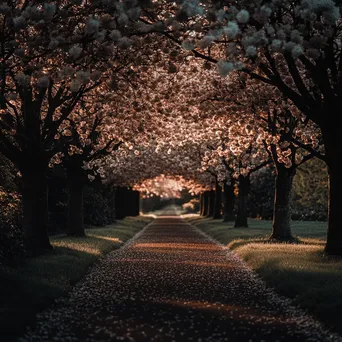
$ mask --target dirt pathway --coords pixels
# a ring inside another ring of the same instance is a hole
[[[111,253],[89,273],[85,280],[78,284],[68,298],[62,300],[52,309],[42,313],[39,317],[37,329],[24,337],[19,341],[198,341],[327,341],[341,341],[340,337],[325,331],[320,324],[265,287],[264,283],[231,252],[214,242],[177,216],[172,216],[172,211],[158,218],[121,249]]]

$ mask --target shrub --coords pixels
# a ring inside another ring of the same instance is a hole
[[[0,262],[13,260],[20,257],[24,254],[24,243],[22,227],[22,209],[20,196],[15,192],[9,192],[4,190],[4,188],[0,187],[0,258]]]
[[[182,206],[183,210],[184,210],[188,213],[195,213],[199,211],[199,200],[197,198],[193,198],[188,202],[183,204]]]
[[[99,188],[89,186],[84,189],[84,221],[86,225],[104,226],[112,223],[111,212],[108,201],[107,199]]]

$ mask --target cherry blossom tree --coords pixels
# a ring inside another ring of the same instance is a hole
[[[179,29],[183,35],[166,33],[170,38],[194,53],[194,55],[216,63],[220,74],[226,77],[232,70],[237,70],[248,75],[251,79],[258,80],[275,88],[284,96],[292,102],[305,117],[315,123],[321,131],[324,142],[324,154],[323,159],[327,164],[329,172],[329,210],[327,242],[325,252],[332,255],[342,255],[342,231],[339,221],[339,199],[340,195],[338,162],[339,158],[339,133],[336,113],[341,109],[341,43],[340,3],[332,0],[309,0],[285,1],[269,0],[261,3],[246,1],[219,3],[215,1],[194,2],[182,2],[177,13],[182,13],[182,22]]]
[[[118,82],[117,74],[125,70],[131,59],[127,58],[132,44],[132,38],[142,27],[135,22],[140,13],[140,6],[138,2],[123,3],[118,1],[108,2],[58,1],[51,3],[40,1],[9,1],[0,5],[1,40],[0,147],[1,152],[15,164],[21,172],[23,184],[24,225],[29,249],[36,251],[43,249],[51,249],[47,233],[47,205],[46,174],[48,165],[52,156],[61,150],[60,143],[55,138],[60,128],[75,110],[86,94],[108,82],[115,86]]]

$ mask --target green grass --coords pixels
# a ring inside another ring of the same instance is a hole
[[[0,264],[0,291],[1,295],[0,314],[0,341],[8,341],[17,334],[23,331],[24,327],[29,324],[34,324],[36,313],[52,304],[54,299],[67,293],[75,283],[82,279],[92,265],[108,252],[121,246],[143,228],[153,218],[145,216],[129,217],[114,224],[103,228],[96,228],[86,229],[87,238],[75,238],[62,235],[51,237],[51,242],[54,247],[54,251],[45,255],[26,260],[19,265],[9,267]]]
[[[326,235],[327,223],[323,222],[315,222],[293,221],[293,233],[298,242],[293,244],[271,243],[267,239],[271,232],[271,221],[249,220],[249,228],[233,228],[233,222],[224,223],[218,220],[196,217],[186,219],[215,239],[231,248],[240,256],[271,286],[280,294],[292,298],[294,302],[325,323],[332,329],[341,334],[342,330],[341,322],[342,302],[342,260],[325,257],[323,253]]]

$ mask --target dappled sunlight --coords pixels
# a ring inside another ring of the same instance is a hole
[[[305,244],[315,245],[324,246],[326,242],[326,241],[321,239],[315,238],[303,238],[299,237],[299,242]]]
[[[275,316],[271,314],[267,315],[267,314],[249,306],[242,306],[231,304],[221,303],[217,302],[199,301],[195,301],[182,299],[178,300],[166,300],[156,300],[155,303],[160,304],[166,304],[177,307],[195,310],[206,311],[217,315],[221,317],[225,316],[229,319],[236,319],[240,321],[248,321],[249,323],[254,320],[254,323],[267,324],[269,319],[271,319],[273,324],[285,324],[289,325],[289,323],[284,316],[280,315]]]
[[[146,262],[163,264],[180,265],[188,265],[195,266],[214,267],[227,269],[236,268],[236,265],[221,262],[199,261],[180,261],[170,260],[170,261],[148,258],[124,258],[119,260],[122,262],[133,263]]]
[[[96,256],[99,256],[103,254],[104,243],[107,243],[109,248],[111,242],[114,245],[121,244],[124,242],[120,239],[109,235],[105,235],[93,233],[90,233],[88,229],[86,237],[78,238],[66,236],[62,236],[51,239],[51,243],[53,247],[57,248],[64,248],[69,249],[75,251],[81,252]]]
[[[120,238],[115,238],[107,236],[97,235],[93,234],[89,234],[89,236],[94,238],[101,239],[109,241],[116,243],[122,243],[124,242],[119,239]]]
[[[71,242],[73,241],[53,241],[52,243],[53,247],[58,248],[65,248],[80,252],[82,252],[97,256],[101,255],[102,254],[100,249],[96,247],[94,247],[94,243],[90,243],[88,244],[86,243],[80,244],[79,241]]]
[[[199,214],[195,213],[186,213],[188,214],[184,214],[180,215],[180,217],[185,219],[192,218],[190,219],[195,218],[200,218],[201,216]]]
[[[255,243],[251,242],[253,243],[248,243],[238,248],[241,249],[245,249],[243,248],[257,250],[261,252],[273,254],[275,249],[279,252],[290,254],[297,252],[317,252],[323,249],[322,248],[321,246],[304,244],[299,244],[277,243]]]
[[[203,243],[203,244],[197,243],[199,244],[183,243],[138,243],[134,245],[134,248],[147,248],[154,249],[152,248],[160,249],[158,248],[177,249],[183,249],[202,250],[219,250],[219,247],[216,245]]]

